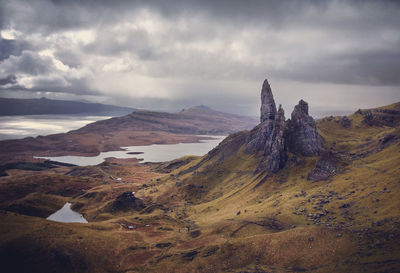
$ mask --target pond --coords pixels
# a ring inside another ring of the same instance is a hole
[[[88,222],[80,213],[76,212],[71,209],[71,203],[67,202],[61,209],[52,214],[48,217],[45,219],[58,222],[69,223],[88,223]]]

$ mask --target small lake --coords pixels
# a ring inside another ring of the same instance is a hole
[[[202,140],[198,143],[159,144],[157,144],[142,146],[137,146],[121,147],[124,151],[115,151],[103,152],[96,156],[91,157],[79,156],[40,157],[35,157],[59,162],[72,164],[80,166],[91,166],[100,164],[107,158],[113,157],[122,159],[127,158],[132,158],[143,159],[140,163],[151,162],[161,162],[168,161],[179,158],[183,156],[191,155],[200,156],[204,155],[218,145],[226,136],[202,136],[205,137],[211,137],[214,139]]]
[[[88,223],[88,222],[80,213],[76,212],[71,209],[71,203],[67,202],[61,209],[52,214],[48,217],[45,219],[58,222],[69,223]]]

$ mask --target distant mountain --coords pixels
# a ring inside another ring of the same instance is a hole
[[[115,106],[96,103],[92,103],[63,100],[54,100],[45,98],[37,99],[26,99],[4,98],[0,98],[0,116],[21,115],[31,115],[54,114],[85,114],[108,115],[125,115],[131,113],[134,109],[132,108]]]
[[[159,112],[143,110],[137,110],[127,115],[94,122],[76,130],[65,133],[14,140],[0,141],[0,162],[7,162],[21,158],[26,160],[34,155],[43,155],[49,151],[54,155],[76,154],[85,155],[92,155],[107,151],[118,150],[122,147],[128,146],[157,144],[170,144],[184,142],[196,142],[202,138],[194,135],[227,135],[234,132],[253,128],[259,121],[255,118],[242,116],[216,111],[207,107],[193,107],[176,113]]]
[[[137,110],[130,114],[122,117],[117,117],[92,123],[76,131],[78,133],[87,133],[128,130],[145,131],[160,131],[179,134],[189,134],[224,135],[243,130],[252,128],[259,121],[256,118],[243,116],[217,111],[205,106],[197,106],[182,110],[178,113],[159,112],[144,110]]]

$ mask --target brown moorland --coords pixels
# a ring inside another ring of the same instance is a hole
[[[155,164],[140,164],[134,160],[112,160],[93,167],[60,166],[42,171],[12,170],[0,180],[0,259],[4,272],[249,272],[400,272],[399,224],[400,218],[400,102],[385,107],[359,111],[347,117],[328,117],[317,121],[318,132],[324,139],[324,146],[334,165],[333,171],[321,179],[310,174],[319,166],[325,156],[304,157],[289,153],[286,166],[276,173],[254,172],[260,155],[244,153],[247,130],[230,135],[216,148],[203,157],[186,157],[170,162]],[[88,218],[89,224],[64,224],[45,220],[43,215],[62,206],[65,201],[72,202],[73,208]],[[110,210],[115,201],[125,192],[131,192],[145,204],[144,209]],[[121,177],[123,181],[116,181],[111,177]]]

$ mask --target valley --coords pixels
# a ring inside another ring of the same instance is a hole
[[[217,114],[201,108],[190,109],[171,115],[138,111],[124,117],[100,121],[68,133],[35,138],[0,142],[2,166],[24,162],[31,167],[10,165],[0,179],[0,261],[5,272],[237,272],[400,272],[400,168],[400,103],[373,109],[360,110],[349,116],[328,117],[315,121],[308,114],[308,104],[301,100],[292,113],[290,121],[286,120],[282,108],[277,109],[267,80],[262,89],[261,122],[254,128],[249,120]],[[198,134],[214,135],[229,134],[219,145],[203,156],[186,156],[166,162],[140,164],[140,160],[108,158],[103,163],[93,166],[78,166],[33,160],[32,155],[52,156],[61,155],[95,155],[102,151],[117,150],[122,146],[162,143],[195,142],[199,140]],[[73,210],[82,214],[89,223],[61,223],[45,220],[48,216],[62,207],[69,201]]]

